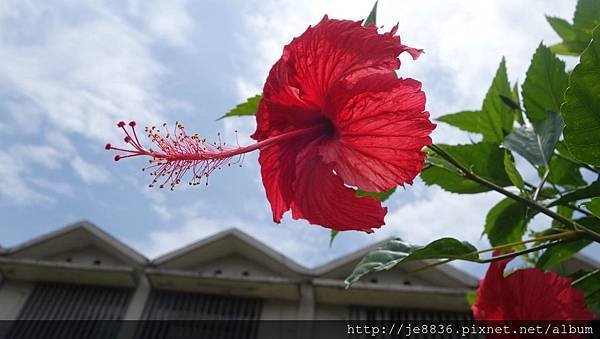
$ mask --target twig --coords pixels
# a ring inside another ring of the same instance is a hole
[[[428,147],[433,151],[459,169],[463,176],[482,185],[498,192],[514,200],[522,203],[548,216],[553,219],[558,221],[567,226],[574,229],[579,229],[585,232],[597,242],[600,242],[600,234],[580,224],[553,211],[537,202],[509,191],[486,179],[477,175],[441,148],[433,144]]]

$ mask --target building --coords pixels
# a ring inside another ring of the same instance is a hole
[[[381,244],[376,244],[314,269],[307,269],[242,232],[234,229],[225,231],[152,260],[146,258],[89,222],[82,221],[0,252],[0,320],[54,320],[61,319],[114,320],[103,325],[100,337],[115,337],[133,329],[120,328],[118,320],[187,320],[210,319],[276,320],[302,319],[307,320],[396,319],[469,319],[470,311],[466,295],[477,286],[478,280],[450,265],[442,265],[415,275],[408,275],[407,271],[420,267],[424,262],[406,263],[389,271],[373,274],[345,290],[343,281],[367,252]],[[10,329],[11,333],[40,333],[28,325]],[[150,332],[158,330],[145,326],[141,337],[151,337]],[[239,326],[250,326],[251,322],[239,322]],[[84,326],[101,326],[93,322]],[[248,332],[249,328],[245,327],[237,330]],[[569,269],[578,269],[573,263]]]

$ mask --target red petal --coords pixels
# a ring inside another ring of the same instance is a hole
[[[317,153],[318,141],[312,143],[298,155],[296,166],[296,180],[294,184],[294,199],[291,206],[294,219],[306,219],[312,224],[320,225],[328,228],[342,231],[347,230],[358,230],[370,233],[373,228],[378,228],[384,224],[384,217],[387,212],[387,208],[383,208],[378,200],[368,197],[357,197],[354,189],[346,187],[341,179],[333,173],[333,165],[324,164]]]
[[[284,213],[289,210],[291,201],[293,198],[293,184],[295,180],[296,172],[296,159],[298,155],[310,141],[313,136],[310,135],[280,144],[275,144],[260,150],[259,161],[261,168],[261,172],[263,184],[265,188],[266,194],[271,206],[274,222],[280,222]]]
[[[330,90],[336,83],[343,82],[352,83],[367,75],[377,73],[390,73],[399,68],[400,64],[398,56],[401,52],[407,51],[414,57],[418,55],[419,51],[401,44],[399,36],[394,36],[396,29],[388,33],[379,34],[375,26],[363,27],[360,22],[344,20],[329,20],[326,15],[315,27],[310,27],[301,35],[284,48],[283,56],[271,69],[263,90],[263,102],[256,115],[258,126],[253,138],[262,140],[271,135],[274,129],[280,131],[291,127],[304,127],[318,118]]]
[[[283,132],[290,129],[307,127],[313,124],[315,120],[323,119],[319,108],[299,97],[299,89],[290,85],[290,74],[294,73],[290,66],[281,59],[271,69],[263,90],[263,95],[256,115],[257,123],[257,131],[251,136],[256,140],[260,141]]]
[[[517,270],[505,278],[503,274],[506,265],[510,259],[492,263],[480,285],[477,298],[472,308],[475,320],[591,320],[595,318],[594,314],[586,308],[583,291],[571,287],[571,280],[552,272],[545,273],[540,269],[533,268]]]
[[[510,300],[506,300],[513,306],[506,308],[507,319],[526,320],[591,320],[595,318],[593,313],[586,309],[584,294],[581,290],[571,287],[571,280],[552,272],[544,273],[542,269],[529,268],[531,269],[518,270],[506,278],[506,287],[510,293]]]
[[[422,169],[425,154],[422,149],[431,143],[430,133],[436,126],[429,121],[429,114],[425,111],[425,96],[421,89],[420,83],[411,79],[398,79],[392,74],[378,74],[366,77],[350,88],[340,85],[332,91],[331,103],[327,110],[339,134],[338,138],[332,140],[319,150],[325,161],[335,163],[335,172],[343,178],[345,183],[369,191],[383,191],[404,183],[412,184],[413,180]]]
[[[503,259],[505,260],[496,261],[491,263],[486,274],[477,291],[477,297],[475,302],[472,307],[475,320],[499,320],[506,319],[504,314],[503,301],[505,289],[504,284],[504,270],[506,266],[511,259]],[[493,256],[500,255],[496,251]]]

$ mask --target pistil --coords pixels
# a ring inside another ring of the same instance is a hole
[[[176,123],[173,132],[169,133],[167,125],[163,124],[164,132],[155,127],[145,127],[146,136],[157,146],[159,150],[144,147],[139,140],[135,129],[136,123],[132,121],[128,124],[130,131],[126,128],[125,122],[120,122],[116,125],[125,132],[124,142],[132,148],[117,147],[107,144],[104,149],[122,152],[114,157],[115,161],[127,158],[141,156],[148,156],[150,165],[142,169],[154,177],[148,187],[153,187],[160,181],[159,187],[162,188],[169,184],[171,191],[178,184],[187,173],[191,173],[191,178],[188,183],[193,186],[198,185],[203,181],[208,185],[208,177],[214,170],[219,169],[225,165],[241,164],[246,153],[265,148],[275,144],[309,134],[317,134],[324,131],[328,126],[320,124],[283,133],[248,146],[231,147],[220,141],[211,143],[200,137],[196,134],[192,135],[187,135],[184,128],[180,123]]]

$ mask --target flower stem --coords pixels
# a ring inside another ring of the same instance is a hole
[[[433,144],[428,147],[433,151],[459,169],[463,176],[484,186],[500,193],[512,199],[540,212],[561,223],[571,228],[584,231],[588,235],[597,242],[600,242],[600,234],[580,224],[553,211],[537,202],[509,191],[485,178],[479,176],[469,169],[448,153],[438,146]]]

